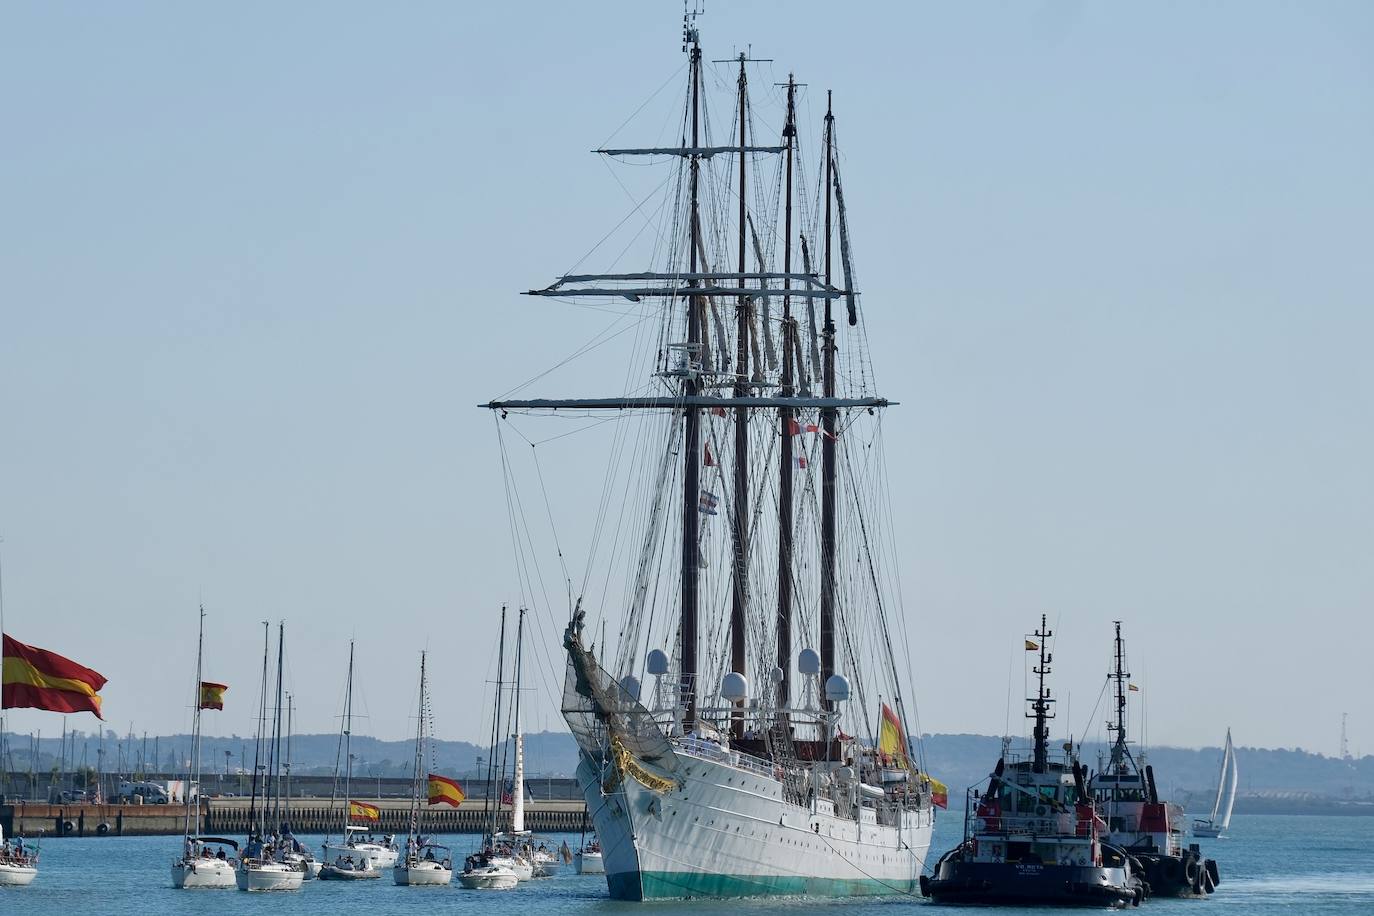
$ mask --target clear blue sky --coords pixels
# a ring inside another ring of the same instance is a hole
[[[209,674],[232,688],[210,731],[251,733],[262,619],[287,618],[289,669],[303,731],[332,731],[349,635],[360,639],[368,732],[404,736],[419,647],[435,651],[436,718],[443,737],[478,738],[495,636],[494,608],[515,596],[491,419],[471,406],[548,366],[605,325],[604,316],[516,295],[553,278],[626,213],[627,199],[592,149],[680,67],[678,2],[594,4],[6,4],[0,14],[0,505],[6,630],[104,671],[111,728],[184,729],[197,601],[209,608]],[[1042,611],[1059,623],[1058,690],[1083,720],[1105,672],[1111,619],[1123,617],[1154,743],[1217,744],[1229,724],[1240,743],[1334,750],[1344,709],[1355,746],[1374,752],[1370,647],[1374,642],[1374,255],[1374,6],[1364,3],[952,3],[780,4],[711,2],[701,24],[709,58],[749,45],[810,85],[806,105],[835,89],[865,301],[885,390],[903,404],[888,419],[907,612],[936,647],[917,668],[917,696],[926,730],[1001,732],[1012,650]],[[586,553],[577,508],[556,504],[570,568]],[[531,725],[562,728],[553,700],[539,685]],[[58,716],[18,711],[13,728],[59,732]],[[599,455],[582,454],[560,473],[600,480]],[[543,621],[544,653],[557,658],[557,631]]]

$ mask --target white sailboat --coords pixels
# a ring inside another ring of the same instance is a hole
[[[632,900],[710,896],[914,894],[925,863],[935,818],[932,788],[907,740],[906,677],[899,673],[901,597],[894,583],[901,561],[890,542],[882,425],[888,399],[878,396],[857,294],[833,116],[827,110],[813,193],[802,189],[796,79],[774,94],[782,110],[757,116],[748,95],[750,59],[741,53],[731,96],[708,108],[703,98],[709,87],[694,13],[684,21],[687,86],[673,116],[676,132],[667,145],[598,150],[616,160],[646,156],[675,170],[663,181],[654,230],[615,249],[617,261],[640,243],[649,262],[641,272],[567,274],[530,295],[596,303],[623,317],[640,342],[626,388],[607,397],[505,397],[489,402],[499,432],[530,416],[609,417],[612,438],[603,502],[621,506],[615,547],[588,561],[625,605],[597,609],[621,623],[616,651],[584,641],[585,612],[580,598],[564,639],[567,663],[562,711],[579,746],[577,776],[599,837],[610,896]],[[891,753],[852,736],[872,736],[880,720],[891,724]],[[510,504],[519,505],[517,474],[502,444]],[[782,135],[762,138],[748,125],[779,122]],[[843,284],[831,281],[832,238],[843,272]],[[712,124],[710,111],[733,111],[739,120]]]
[[[394,884],[410,886],[445,886],[450,884],[453,876],[451,853],[448,847],[427,842],[422,832],[421,792],[428,774],[426,763],[426,739],[428,735],[429,708],[426,677],[425,655],[422,651],[421,658],[416,742],[414,751],[410,817],[404,857],[393,866]]]
[[[373,836],[371,827],[352,824],[354,803],[351,797],[351,732],[354,674],[354,644],[350,642],[344,716],[341,734],[341,760],[336,760],[335,776],[336,788],[341,762],[344,771],[342,841],[333,844],[328,836],[323,847],[325,860],[317,876],[323,880],[352,880],[381,878],[382,870],[395,866],[398,855],[393,838],[387,835],[378,843]],[[331,811],[338,800],[337,791],[331,794]]]
[[[1228,728],[1219,772],[1217,792],[1208,818],[1194,820],[1192,830],[1194,836],[1210,838],[1223,837],[1229,826],[1238,786],[1238,773],[1235,753],[1229,728]]]
[[[514,888],[520,880],[528,880],[534,872],[528,862],[512,853],[508,847],[498,845],[496,840],[501,801],[494,791],[496,776],[504,777],[504,763],[498,768],[496,760],[497,739],[500,734],[504,665],[506,610],[503,606],[500,619],[500,639],[498,644],[497,677],[494,693],[490,753],[487,766],[485,810],[486,827],[480,848],[466,858],[463,871],[459,876],[459,882],[465,889],[484,890],[504,890]]]
[[[0,887],[22,887],[33,883],[37,876],[38,850],[24,845],[22,838],[12,842],[4,837],[3,826],[0,826]]]
[[[203,636],[205,613],[202,605],[199,611],[199,625],[195,685],[193,701],[193,751],[185,791],[185,821],[182,854],[171,865],[173,887],[178,888],[232,889],[236,885],[234,860],[224,852],[226,846],[237,852],[237,842],[224,838],[200,836],[201,725],[202,712],[207,705],[206,684],[203,680]]]
[[[277,753],[280,743],[282,680],[284,656],[284,624],[279,625],[276,699],[269,762],[265,765],[259,766],[266,737],[268,660],[270,652],[270,625],[264,620],[265,643],[258,733],[256,743],[252,794],[250,800],[251,834],[241,851],[235,874],[236,885],[239,890],[251,892],[278,891],[297,891],[302,888],[305,873],[297,864],[284,861],[282,855],[287,847],[268,833],[269,799],[275,790],[279,805],[280,789]],[[262,775],[262,799],[259,807],[258,788],[260,771]]]

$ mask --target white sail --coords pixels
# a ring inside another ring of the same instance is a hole
[[[1224,753],[1222,770],[1218,793],[1218,805],[1213,814],[1214,823],[1222,831],[1228,829],[1238,787],[1238,773],[1235,754],[1229,729],[1228,730]]]

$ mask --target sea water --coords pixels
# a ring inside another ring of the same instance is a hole
[[[180,837],[50,839],[43,842],[40,876],[29,888],[0,890],[0,916],[202,916],[364,913],[373,916],[440,913],[491,916],[548,916],[565,913],[619,916],[630,913],[753,916],[779,916],[823,910],[841,916],[874,910],[887,916],[947,909],[916,898],[809,899],[629,903],[608,900],[603,876],[576,876],[569,865],[559,877],[529,881],[510,891],[468,891],[454,882],[450,888],[395,887],[388,870],[380,880],[353,882],[307,881],[300,892],[255,895],[237,891],[178,891],[171,888],[170,865],[180,848]],[[1150,900],[1144,910],[1154,914],[1222,915],[1374,914],[1374,817],[1238,816],[1227,839],[1200,841],[1206,855],[1218,860],[1222,881],[1216,894],[1205,900]],[[932,860],[960,839],[961,822],[955,813],[938,822]],[[459,861],[473,847],[473,836],[446,837]],[[578,835],[554,835],[576,847]],[[322,837],[301,838],[317,850]],[[1000,909],[998,914],[1031,912]]]

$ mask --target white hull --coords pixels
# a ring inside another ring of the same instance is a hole
[[[453,876],[453,871],[435,862],[420,862],[407,866],[403,864],[393,867],[393,877],[395,885],[412,886],[445,886],[450,884]]]
[[[358,843],[354,845],[340,844],[336,845],[325,845],[325,858],[330,861],[351,856],[357,861],[364,857],[371,863],[372,867],[379,869],[391,868],[396,865],[399,857],[399,850],[373,843]]]
[[[1222,834],[1222,828],[1214,825],[1197,824],[1195,823],[1192,829],[1193,836],[1201,838],[1219,838]]]
[[[240,867],[235,874],[237,888],[246,891],[296,891],[301,889],[304,876],[302,872],[294,868],[277,863],[267,863]]]
[[[0,887],[18,887],[30,885],[37,877],[37,868],[33,866],[23,866],[6,863],[0,863]]]
[[[459,877],[460,884],[466,889],[491,890],[504,890],[516,887],[518,883],[518,879],[514,871],[509,868],[501,866],[489,866],[462,873]]]
[[[173,887],[179,889],[230,889],[236,886],[235,868],[229,862],[215,858],[198,858],[191,860],[177,860],[171,867]]]
[[[603,857],[600,852],[585,852],[580,850],[574,853],[574,866],[577,874],[604,874],[604,866]]]
[[[828,814],[784,801],[779,781],[695,756],[679,755],[679,789],[659,794],[628,777],[612,795],[602,796],[597,767],[583,754],[577,773],[600,840],[610,895],[623,899],[789,895],[840,896],[918,893],[918,883],[929,848],[934,821],[932,808],[906,812],[900,825],[881,825]]]

